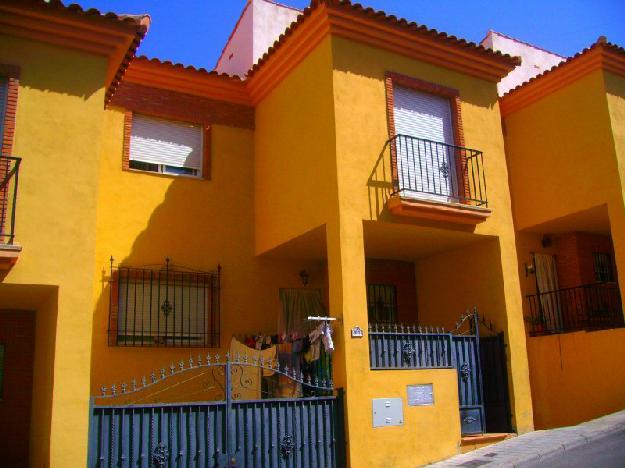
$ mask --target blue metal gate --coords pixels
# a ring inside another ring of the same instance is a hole
[[[452,334],[452,345],[455,366],[458,374],[458,389],[460,408],[461,431],[463,435],[483,434],[485,430],[485,424],[482,381],[482,374],[480,354],[479,318],[476,308],[473,312],[463,315],[458,323],[454,333],[458,333],[464,323],[468,323],[468,331],[464,334]]]
[[[220,362],[210,359],[171,366],[168,374],[163,368],[159,375],[152,373],[151,378],[102,389],[102,395],[94,399],[91,410],[88,467],[159,467],[344,467],[344,429],[342,392],[333,393],[332,382],[310,382],[294,371],[272,363],[253,361],[238,357]],[[129,399],[136,394],[161,386],[182,374],[199,369],[218,370],[212,376],[221,376],[225,398],[217,401],[144,404],[105,404],[110,401]],[[316,390],[321,396],[302,398],[283,398],[248,400],[237,400],[236,386],[245,383],[242,366],[253,366],[279,374],[297,383]]]

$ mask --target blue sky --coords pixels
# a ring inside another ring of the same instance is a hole
[[[601,35],[606,35],[610,41],[625,46],[625,0],[411,0],[362,0],[360,3],[478,43],[490,28],[563,55],[569,56],[589,45]],[[139,54],[212,69],[247,0],[78,0],[81,6],[119,13],[148,13],[152,18],[152,27],[139,49]],[[284,0],[280,3],[300,8],[308,6],[309,0]]]

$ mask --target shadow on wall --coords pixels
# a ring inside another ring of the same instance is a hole
[[[368,196],[369,202],[369,215],[371,220],[378,220],[391,217],[386,208],[387,202],[394,192],[393,183],[390,143],[387,141],[384,145],[367,181]]]
[[[222,355],[228,349],[232,335],[273,334],[277,333],[277,318],[280,311],[279,288],[302,287],[299,271],[306,269],[310,276],[310,288],[324,288],[325,266],[314,260],[293,260],[259,257],[254,254],[253,186],[251,161],[232,161],[246,155],[218,154],[212,181],[117,170],[113,184],[103,183],[100,205],[97,265],[100,283],[96,288],[97,299],[93,322],[91,394],[100,394],[100,385],[141,377],[177,361],[208,352],[215,353],[218,349],[126,346],[109,346],[107,338],[111,289],[108,257],[115,256],[114,265],[154,269],[159,269],[169,257],[173,268],[197,271],[214,271],[221,264],[220,325],[220,351]]]

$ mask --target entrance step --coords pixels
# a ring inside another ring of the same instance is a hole
[[[486,433],[481,435],[467,436],[462,436],[460,445],[461,453],[465,453],[497,443],[510,438],[516,437],[516,433]]]

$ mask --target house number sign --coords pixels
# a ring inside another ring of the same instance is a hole
[[[434,404],[433,384],[422,384],[418,385],[408,385],[407,388],[408,406],[426,406]]]

